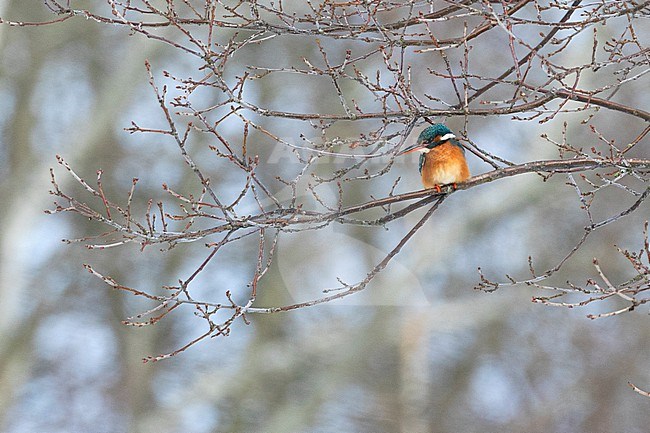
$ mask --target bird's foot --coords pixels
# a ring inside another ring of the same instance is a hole
[[[443,191],[443,187],[446,191],[450,192],[458,189],[457,183],[453,182],[455,183],[445,184],[435,184],[430,188],[433,189],[438,193],[442,193]],[[451,191],[448,190],[447,187],[451,187]]]
[[[457,190],[457,183],[454,182],[454,183],[439,185],[440,184],[436,184],[432,187],[436,190],[437,193],[441,193],[443,189],[444,188],[451,187],[451,191]]]

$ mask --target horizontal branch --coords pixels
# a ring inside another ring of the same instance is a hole
[[[604,159],[577,158],[569,160],[547,160],[535,161],[498,169],[471,178],[466,182],[458,183],[455,189],[450,185],[439,192],[434,189],[419,190],[375,200],[326,213],[289,208],[275,210],[247,217],[241,220],[236,220],[208,229],[195,232],[178,233],[171,235],[161,235],[158,242],[195,240],[218,233],[252,227],[271,227],[282,229],[290,225],[330,223],[336,221],[343,223],[349,222],[341,217],[396,203],[428,197],[443,196],[451,193],[456,190],[464,190],[501,179],[528,173],[567,173],[614,167],[621,169],[650,170],[650,159],[628,159],[619,161]],[[422,201],[421,206],[411,206],[408,212],[400,212],[400,218],[431,201]]]
[[[650,121],[650,113],[639,108],[628,106],[600,98],[575,90],[568,90],[564,89],[554,90],[549,90],[537,88],[536,91],[549,95],[555,95],[559,97],[586,103],[587,104],[599,106],[628,114],[638,117],[646,121]]]
[[[571,160],[543,160],[530,162],[498,169],[472,177],[465,182],[457,184],[456,190],[464,190],[500,179],[528,173],[563,173],[574,172],[611,167],[628,168],[646,170],[650,170],[650,159],[629,159],[622,161],[616,161],[601,159],[576,158]],[[439,193],[432,189],[415,191],[368,202],[360,205],[349,207],[337,212],[337,216],[343,216],[363,211],[372,208],[425,197],[425,196],[446,194],[452,191],[451,186],[444,192]]]
[[[504,115],[523,113],[533,110],[556,99],[567,99],[601,107],[631,115],[650,122],[650,113],[639,108],[628,106],[600,98],[576,90],[558,89],[550,90],[530,86],[533,90],[544,95],[532,101],[503,107],[477,108],[462,107],[446,109],[427,109],[416,112],[406,111],[384,111],[368,113],[351,114],[317,113],[300,113],[265,109],[248,104],[242,104],[247,108],[263,116],[304,120],[324,120],[328,121],[347,120],[352,121],[357,120],[397,118],[430,117],[461,116],[475,116]]]

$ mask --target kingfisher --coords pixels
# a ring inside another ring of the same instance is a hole
[[[435,188],[437,192],[441,192],[440,185],[451,184],[456,188],[456,183],[465,181],[469,178],[470,174],[465,157],[465,150],[451,130],[442,124],[433,124],[422,131],[419,135],[416,144],[405,149],[397,154],[397,156],[417,151],[421,152],[419,160],[419,169],[424,189]]]

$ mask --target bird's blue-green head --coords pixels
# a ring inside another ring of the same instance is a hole
[[[455,138],[455,136],[449,128],[442,124],[435,124],[426,128],[419,134],[417,142],[420,144],[426,144],[424,145],[432,144],[436,142],[442,142],[446,141],[451,138]]]
[[[427,152],[436,146],[451,140],[456,144],[455,140],[455,136],[449,128],[442,124],[434,124],[424,129],[419,135],[416,144],[405,149],[397,154],[400,155],[416,151],[418,151],[425,153]]]

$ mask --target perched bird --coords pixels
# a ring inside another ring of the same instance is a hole
[[[419,168],[424,188],[435,188],[437,192],[441,191],[440,185],[451,184],[456,188],[456,183],[464,181],[471,176],[466,162],[464,149],[450,129],[442,124],[435,124],[423,130],[418,137],[416,144],[405,149],[396,156],[417,151],[421,152],[419,162]]]

